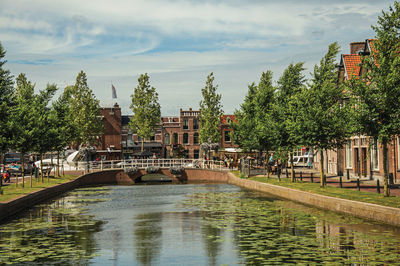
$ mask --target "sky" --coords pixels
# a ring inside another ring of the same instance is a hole
[[[111,91],[111,83],[115,86],[118,97],[116,101],[121,106],[123,114],[131,114],[129,107],[139,74],[149,73],[151,86],[157,89],[162,116],[179,116],[179,109],[198,109],[207,75],[213,72],[215,77],[214,84],[219,86],[217,91],[221,94],[224,112],[229,115],[239,108],[247,92],[248,85],[259,80],[263,71],[272,70],[275,82],[290,63],[305,62],[305,75],[309,78],[314,65],[318,63],[327,50],[329,44],[336,41],[342,48],[341,53],[349,53],[350,42],[363,41],[376,35],[370,25],[376,25],[378,16],[392,5],[393,1],[377,0],[310,0],[306,1],[290,0],[258,0],[250,1],[228,0],[185,1],[181,0],[115,0],[111,1],[95,0],[34,0],[0,0],[0,41],[6,51],[7,67],[15,77],[20,73],[25,73],[28,79],[37,84],[35,89],[43,89],[49,83],[56,83],[60,94],[66,85],[74,85],[77,74],[82,70],[87,74],[88,84],[100,102],[101,106],[110,106],[113,102]]]

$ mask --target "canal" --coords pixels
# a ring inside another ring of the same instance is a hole
[[[400,228],[375,223],[340,214],[319,210],[264,194],[249,191],[227,184],[161,184],[159,185],[105,186],[76,189],[59,198],[37,206],[0,225],[0,264],[11,264],[26,265],[30,264],[87,265],[264,265],[293,263],[312,264],[379,265],[400,263]]]

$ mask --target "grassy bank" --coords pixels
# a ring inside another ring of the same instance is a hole
[[[288,179],[282,178],[280,182],[275,178],[267,178],[263,176],[250,177],[249,180],[250,180],[277,185],[289,188],[296,189],[309,192],[327,196],[358,201],[363,202],[371,203],[391,207],[400,208],[400,197],[393,196],[389,197],[385,197],[381,194],[379,194],[372,192],[359,191],[350,189],[327,186],[325,188],[321,188],[319,183],[313,183],[297,181],[293,183]],[[232,172],[235,176],[239,177],[239,171],[234,171]]]
[[[32,179],[32,189],[30,186],[30,180],[28,179],[25,180],[25,187],[22,187],[22,183],[19,183],[17,187],[15,183],[5,185],[1,187],[3,194],[0,194],[0,202],[5,202],[22,196],[42,189],[64,183],[72,180],[78,177],[76,175],[64,175],[66,176],[53,178],[53,177],[49,178],[49,182],[46,177],[43,183],[38,179]]]

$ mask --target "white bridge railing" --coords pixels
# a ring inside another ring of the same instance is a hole
[[[218,161],[198,159],[133,159],[131,160],[123,160],[101,161],[91,161],[87,162],[83,161],[77,162],[75,164],[75,169],[78,170],[94,171],[114,169],[124,169],[131,168],[146,169],[147,167],[154,166],[166,169],[173,167],[183,167],[186,169],[201,169],[224,170],[228,170],[223,161]]]

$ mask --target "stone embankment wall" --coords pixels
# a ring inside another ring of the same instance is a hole
[[[342,199],[315,194],[274,185],[238,178],[231,173],[217,171],[198,169],[188,169],[180,176],[174,176],[167,170],[162,170],[162,173],[170,177],[175,181],[203,181],[228,183],[248,189],[268,193],[280,197],[308,205],[327,210],[339,212],[359,217],[382,222],[389,224],[400,226],[400,209]],[[70,182],[41,190],[11,201],[0,204],[0,220],[8,218],[23,210],[49,199],[60,195],[70,190],[83,186],[102,184],[133,184],[136,178],[138,178],[146,173],[143,169],[133,175],[129,176],[121,170],[110,170],[108,171],[98,172],[84,175]]]

